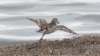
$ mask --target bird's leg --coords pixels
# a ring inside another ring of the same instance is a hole
[[[45,34],[44,32],[43,34],[39,41],[40,43],[42,41]]]

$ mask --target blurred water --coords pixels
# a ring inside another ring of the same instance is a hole
[[[35,19],[41,18],[47,20],[47,22],[50,22],[54,17],[58,18],[58,21],[59,19],[61,25],[64,25],[76,32],[80,34],[86,34],[95,33],[99,34],[100,32],[99,27],[100,29],[100,0],[93,0],[95,1],[87,0],[9,0],[11,1],[5,0],[0,0],[0,37],[1,41],[3,38],[3,40],[10,39],[7,41],[17,40],[15,41],[34,40],[38,40],[41,36],[43,34],[34,32],[39,29],[37,25],[33,22],[26,19],[26,18],[30,17],[31,18],[37,18]],[[75,35],[60,31],[56,31],[56,32],[45,36],[44,39],[52,39],[71,38],[73,36],[77,36]]]

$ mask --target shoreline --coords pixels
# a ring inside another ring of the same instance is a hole
[[[54,56],[100,56],[100,36],[96,35],[95,36],[93,35],[85,35],[81,36],[75,37],[71,39],[56,40],[51,41],[53,40],[43,40],[43,42],[41,43],[34,43],[36,42],[32,43],[28,43],[19,45],[8,46],[4,47],[0,47],[0,56],[51,56],[49,55]]]

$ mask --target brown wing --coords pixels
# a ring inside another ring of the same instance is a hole
[[[35,20],[37,19],[26,18],[36,23],[39,27],[40,29],[42,25],[43,26],[44,26],[48,24],[46,21],[47,20],[41,19],[39,19]]]
[[[39,19],[40,25],[42,26],[43,25],[47,25],[49,23],[45,22],[47,21],[43,19]]]
[[[57,27],[56,25],[56,30],[59,30],[71,33],[76,34],[78,34],[68,28],[62,25],[58,25]]]
[[[36,19],[28,18],[26,18],[36,23],[39,27],[40,29],[41,26],[38,18],[36,21]]]

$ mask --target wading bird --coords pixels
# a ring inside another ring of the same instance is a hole
[[[43,34],[40,40],[38,41],[42,41],[45,34],[49,34],[55,32],[57,30],[59,30],[67,32],[74,34],[78,34],[76,33],[65,26],[63,25],[56,25],[60,23],[59,22],[57,18],[53,18],[51,22],[49,23],[45,22],[47,21],[43,19],[38,19],[26,18],[36,23],[40,29],[36,32],[42,32]]]

